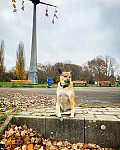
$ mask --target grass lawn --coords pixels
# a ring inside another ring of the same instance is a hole
[[[109,87],[109,85],[100,85],[102,86],[98,85],[92,85],[88,84],[85,86],[86,85],[82,85],[78,84],[80,85],[74,85],[74,87],[87,87],[91,86],[100,87]],[[12,83],[8,82],[0,82],[0,87],[12,87]],[[29,87],[29,85],[27,84],[22,84],[16,83],[15,82],[14,87]],[[36,85],[30,85],[31,89],[33,87],[47,87],[47,84],[40,84]],[[59,85],[55,84],[52,84],[52,87],[56,87]],[[115,85],[110,85],[113,87],[115,87]],[[118,86],[119,88],[120,86],[120,85]]]
[[[12,83],[8,82],[0,82],[0,87],[12,87]],[[22,84],[16,83],[15,82],[14,87],[29,87],[29,85],[27,84]],[[47,87],[47,84],[39,84],[37,85],[30,85],[30,87]],[[52,87],[57,87],[57,84],[52,84]]]

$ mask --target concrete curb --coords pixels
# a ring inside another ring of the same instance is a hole
[[[0,124],[0,138],[1,140],[2,136],[7,128],[9,123],[12,121],[12,117],[14,116],[10,115],[5,121],[1,126]]]
[[[22,126],[25,124],[29,127],[27,128],[32,128],[39,131],[47,137],[47,138],[51,136],[56,140],[63,140],[67,139],[74,143],[80,142],[93,143],[100,145],[102,147],[115,148],[119,148],[120,144],[120,121],[109,121],[111,120],[106,121],[96,120],[78,119],[74,118],[74,119],[63,117],[64,118],[50,117],[30,116],[16,116],[12,118],[12,123],[17,125],[18,126]]]
[[[118,148],[120,145],[120,121],[113,121],[107,120],[109,121],[103,121],[97,120],[95,121],[85,120],[85,142],[88,143],[96,143],[100,145],[102,147],[107,147]]]

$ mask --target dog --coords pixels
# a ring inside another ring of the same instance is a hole
[[[57,94],[56,112],[57,117],[61,117],[61,111],[64,112],[68,110],[71,110],[71,114],[70,117],[74,117],[75,111],[75,94],[73,88],[73,83],[71,81],[71,72],[63,72],[59,69],[58,69],[60,76],[60,82],[58,83]]]

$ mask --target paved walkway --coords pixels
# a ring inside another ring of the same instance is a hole
[[[103,105],[108,107],[115,106],[120,106],[120,87],[76,87],[74,88],[75,94],[75,98],[76,104],[82,104],[86,106],[99,106]],[[39,100],[41,95],[52,97],[50,98],[56,100],[56,88],[0,88],[0,92],[2,95],[2,97],[5,97],[11,95],[11,92],[14,99],[20,99],[21,101],[21,97],[23,99],[29,100],[28,101],[32,99],[37,99],[33,97],[38,97]],[[16,97],[20,96],[19,97],[19,98]],[[4,93],[4,96],[3,95]]]
[[[88,108],[76,107],[75,110],[75,118],[78,119],[83,119],[85,118],[87,120],[97,120],[106,121],[104,120],[109,121],[120,121],[120,108]],[[45,117],[56,117],[55,114],[55,106],[51,107],[42,108],[38,106],[39,107],[34,108],[30,108],[29,110],[24,109],[17,115],[28,116],[35,116],[42,117],[40,116]],[[67,113],[63,113],[62,116],[64,118],[69,118],[70,112],[65,112]]]

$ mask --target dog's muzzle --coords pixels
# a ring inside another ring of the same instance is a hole
[[[64,81],[66,82],[64,83],[70,83],[70,80],[68,79]]]

